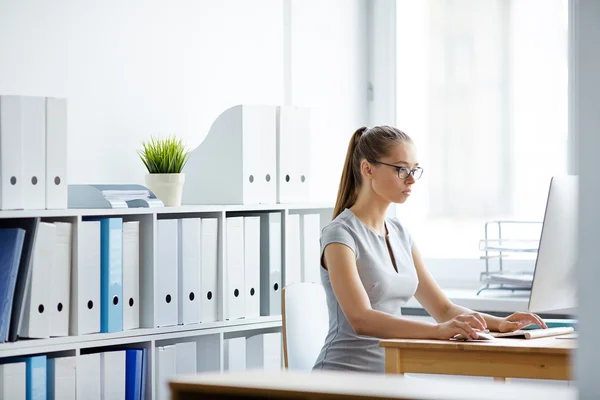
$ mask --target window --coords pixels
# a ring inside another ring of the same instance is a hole
[[[408,202],[397,209],[397,213],[408,226],[425,256],[429,258],[479,258],[478,242],[483,236],[485,222],[493,219],[542,221],[550,179],[554,175],[566,174],[568,147],[567,124],[568,106],[567,101],[568,57],[567,0],[397,0],[397,126],[414,139],[425,172]]]

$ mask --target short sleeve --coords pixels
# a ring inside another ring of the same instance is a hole
[[[325,227],[322,232],[320,241],[321,245],[321,257],[323,256],[326,246],[332,243],[340,243],[345,245],[351,249],[355,253],[355,257],[359,257],[358,256],[357,248],[355,240],[347,226],[337,222],[334,222]]]

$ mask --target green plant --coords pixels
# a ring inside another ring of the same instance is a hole
[[[149,141],[142,141],[142,149],[138,150],[138,154],[150,174],[161,173],[181,173],[189,157],[189,151],[184,144],[182,140],[173,135],[165,138],[160,138],[151,137]]]

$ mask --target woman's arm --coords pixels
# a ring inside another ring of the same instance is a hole
[[[544,329],[546,325],[537,315],[526,313],[516,313],[507,318],[502,318],[483,313],[478,313],[464,307],[455,304],[450,301],[426,268],[421,255],[415,245],[412,252],[415,266],[419,280],[419,284],[415,296],[428,313],[439,323],[448,321],[460,315],[468,314],[472,314],[485,321],[486,327],[491,331],[512,331],[533,323],[537,324]]]

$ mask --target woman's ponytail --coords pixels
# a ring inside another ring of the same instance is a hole
[[[360,185],[360,171],[355,171],[357,166],[355,166],[356,160],[360,160],[360,157],[356,157],[356,153],[359,142],[364,132],[369,129],[366,127],[362,127],[355,131],[351,138],[349,143],[343,170],[340,183],[336,202],[333,215],[334,220],[344,209],[349,208],[355,203],[357,196],[357,190]]]

